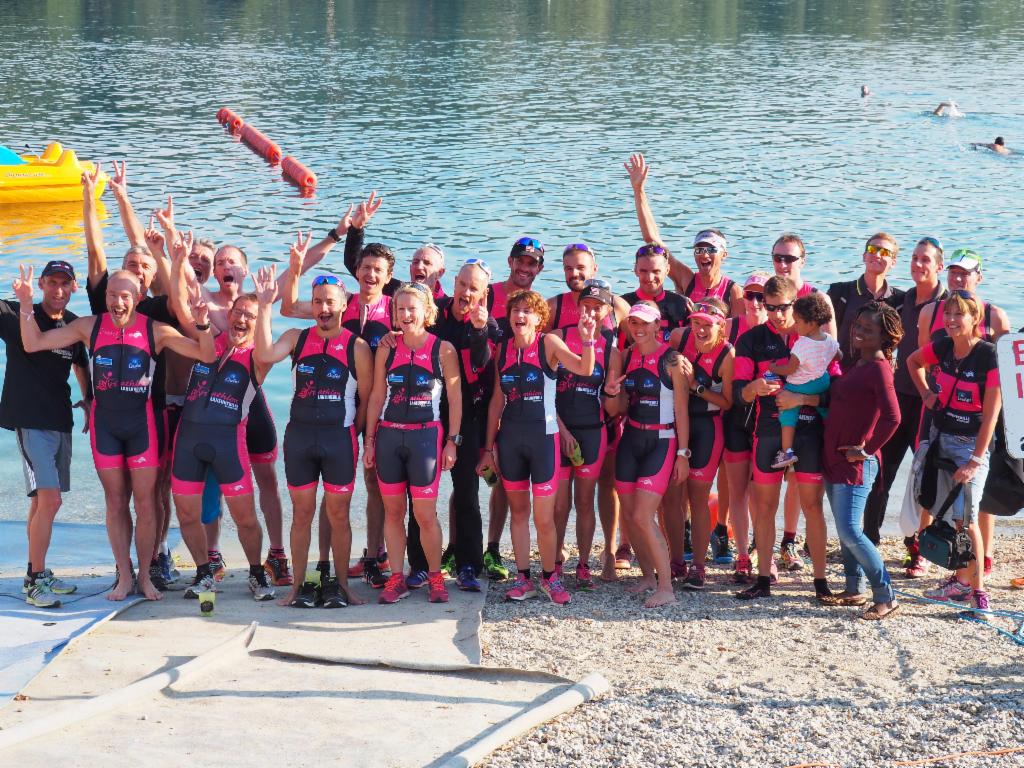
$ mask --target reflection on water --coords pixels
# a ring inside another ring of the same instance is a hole
[[[42,203],[38,204],[0,204],[0,248],[4,253],[21,254],[20,259],[31,262],[65,257],[71,254],[85,254],[84,220],[82,203]],[[102,200],[97,202],[96,211],[102,223],[109,217],[105,205]]]
[[[174,194],[180,223],[205,236],[242,245],[254,261],[283,260],[299,226],[323,236],[352,201],[376,188],[386,199],[371,232],[407,258],[421,241],[441,242],[454,262],[476,253],[502,265],[512,240],[528,232],[557,247],[582,238],[596,247],[604,275],[626,290],[639,237],[622,163],[631,151],[643,150],[653,166],[649,192],[664,235],[678,252],[701,227],[719,225],[731,239],[728,271],[735,276],[765,266],[772,241],[783,230],[799,231],[810,247],[806,277],[818,283],[856,276],[862,243],[871,232],[885,229],[907,246],[923,234],[936,234],[949,246],[971,245],[986,255],[985,293],[1019,321],[1020,270],[1019,159],[968,150],[968,143],[1005,135],[1010,146],[1024,146],[1021,127],[1024,8],[1012,1],[831,2],[708,0],[704,2],[322,2],[222,1],[6,2],[0,26],[1,143],[38,148],[54,138],[90,159],[128,158],[131,193],[141,213]],[[222,131],[213,115],[227,104],[316,172],[321,184],[315,196],[302,199],[275,169]],[[0,267],[10,273],[18,260],[41,261],[60,251],[84,267],[85,253],[72,222],[69,235],[48,228],[2,235]],[[286,413],[289,376],[282,368],[273,372],[268,389],[280,422]],[[929,115],[940,99],[956,99],[968,117],[952,121]],[[555,257],[538,281],[545,294],[558,290],[562,277]],[[114,215],[107,223],[108,253],[117,254],[125,242]],[[896,282],[907,284],[907,260],[900,255]],[[874,95],[860,99],[860,84],[869,84]],[[81,292],[72,307],[85,310]]]

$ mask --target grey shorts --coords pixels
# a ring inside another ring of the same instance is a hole
[[[72,449],[70,433],[46,430],[26,429],[18,428],[16,432],[18,445],[22,456],[27,496],[35,496],[37,489],[58,489],[65,493],[70,492],[70,468]]]

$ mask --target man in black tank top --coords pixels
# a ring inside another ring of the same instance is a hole
[[[665,290],[665,281],[668,275],[668,250],[662,246],[654,244],[647,244],[638,249],[635,256],[634,272],[639,282],[638,289],[621,296],[631,306],[640,301],[654,301],[661,311],[661,325],[663,341],[667,339],[673,328],[686,326],[689,315],[689,307],[685,298],[676,293]],[[627,326],[624,319],[619,327],[627,344],[630,343]]]

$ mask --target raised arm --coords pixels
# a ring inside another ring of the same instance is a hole
[[[145,231],[136,215],[128,195],[126,176],[126,161],[122,161],[119,168],[115,160],[113,164],[113,174],[109,181],[109,187],[114,196],[117,203],[122,226],[129,241],[134,246],[147,247]]]
[[[278,289],[275,272],[275,267],[260,267],[255,278],[256,290],[259,306],[255,335],[253,357],[256,362],[268,369],[292,353],[300,332],[296,329],[288,329],[276,343],[272,341],[271,317],[273,310],[273,304],[277,297]]]
[[[347,233],[352,221],[352,216],[355,206],[350,204],[347,211],[334,229],[330,230],[327,236],[309,249],[307,256],[310,262],[306,269],[308,269],[323,259]]]
[[[19,302],[20,327],[23,346],[27,353],[57,349],[70,346],[77,342],[88,343],[97,317],[81,317],[67,325],[44,332],[40,330],[36,321],[33,303],[33,268],[19,265],[19,277],[12,282],[12,287]]]
[[[594,340],[596,332],[596,323],[590,315],[581,313],[578,326],[579,333],[583,344],[581,357],[574,354],[567,346],[561,338],[553,334],[545,336],[549,365],[555,369],[560,362],[569,372],[583,376],[589,376],[593,373],[595,361],[595,347]]]
[[[339,227],[337,233],[345,238],[344,254],[343,258],[346,269],[354,276],[359,253],[362,249],[364,240],[364,229],[383,202],[383,198],[376,198],[376,192],[372,191],[368,199],[360,203],[356,209],[355,214],[350,216],[352,206],[338,227],[345,225],[344,233]]]
[[[289,267],[277,282],[278,293],[282,299],[281,316],[303,319],[312,319],[313,315],[312,302],[299,302],[299,279],[301,271],[300,267],[305,255],[300,232],[296,243],[290,247],[289,256]]]
[[[301,229],[296,234],[296,241],[290,245],[289,254],[289,267],[278,277],[279,297],[286,295],[285,286],[291,282],[297,284],[298,278],[320,260],[309,262],[309,247],[312,237],[312,230],[304,238]]]
[[[456,435],[461,433],[462,411],[463,407],[460,368],[457,354],[452,344],[442,340],[440,350],[440,360],[442,372],[445,382],[448,405],[448,435]],[[450,441],[446,440],[442,456],[442,470],[449,470],[454,466],[457,452],[457,447]]]
[[[167,348],[186,357],[209,363],[217,361],[218,357],[215,350],[214,333],[209,317],[208,306],[200,299],[192,302],[190,306],[191,315],[197,335],[196,340],[183,335],[176,329],[163,323],[154,323],[154,335],[158,353]]]
[[[642,153],[634,153],[624,165],[632,185],[636,213],[642,237],[645,243],[664,244],[646,193],[645,185],[649,168]],[[669,275],[678,291],[683,291],[693,278],[693,271],[687,266],[670,254],[669,259]]]
[[[468,314],[471,326],[469,330],[470,356],[470,364],[475,371],[483,370],[490,362],[492,357],[492,351],[489,337],[497,330],[496,322],[489,318],[486,301],[487,294],[486,292]]]
[[[192,270],[185,267],[188,255],[193,247],[194,235],[190,231],[185,237],[177,234],[171,246],[172,255],[170,289],[168,295],[169,308],[178,320],[185,332],[190,338],[197,339],[199,332],[194,329],[190,308],[191,302],[201,298],[201,293],[198,289]],[[188,279],[191,274],[192,280]]]
[[[88,260],[87,279],[89,286],[95,287],[107,271],[107,263],[101,228],[98,215],[95,206],[95,189],[101,172],[99,163],[95,163],[94,173],[83,172],[81,179],[83,190],[83,206],[84,226]]]

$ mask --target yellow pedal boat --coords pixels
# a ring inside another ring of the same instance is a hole
[[[96,166],[91,162],[80,161],[73,150],[63,148],[60,143],[55,142],[48,145],[41,155],[16,155],[0,146],[0,203],[28,203],[80,201],[82,197],[81,175],[86,171],[92,172]],[[102,194],[108,181],[107,175],[101,171],[96,188],[96,198]],[[13,162],[14,158],[21,159],[20,163]]]

